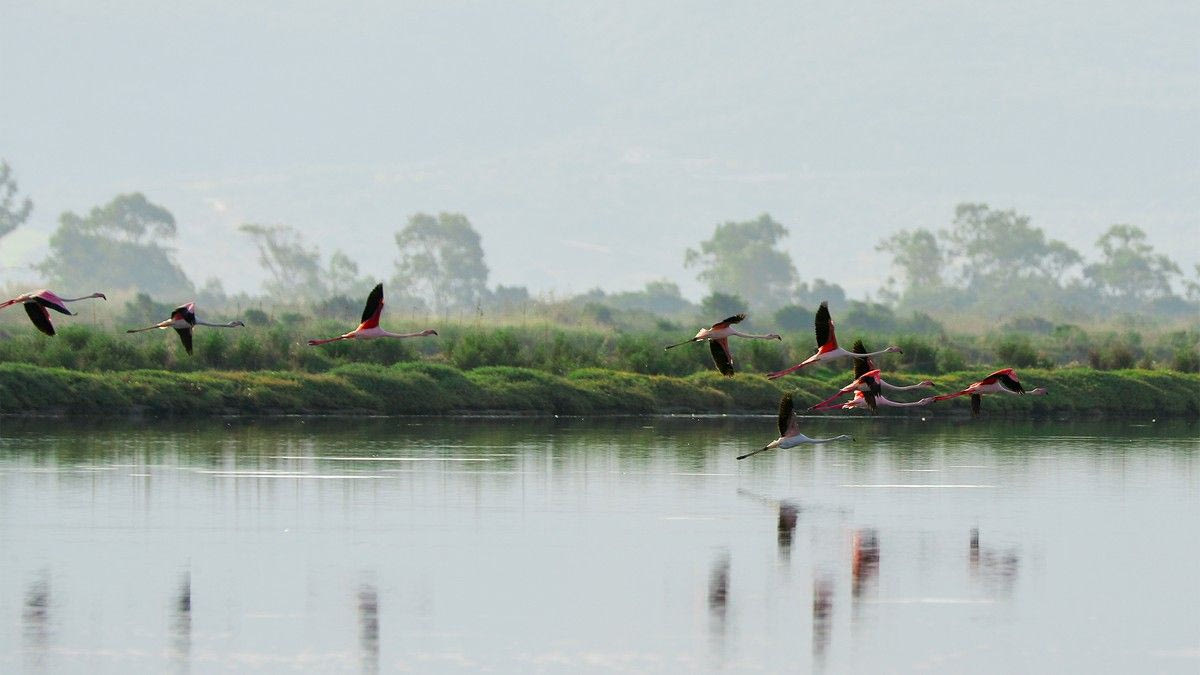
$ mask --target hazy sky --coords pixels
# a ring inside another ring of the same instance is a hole
[[[890,271],[874,243],[899,228],[946,226],[957,202],[980,201],[1029,214],[1036,225],[1093,257],[1095,240],[1110,223],[1134,223],[1189,270],[1200,251],[1200,2],[1084,2],[843,3],[789,2],[302,3],[0,2],[0,150],[36,207],[30,223],[0,242],[3,278],[33,278],[15,267],[38,261],[62,210],[84,212],[122,192],[140,191],[178,216],[180,259],[195,282],[219,276],[230,290],[257,290],[262,275],[249,240],[235,231],[242,222],[291,224],[327,255],[342,248],[372,276],[391,277],[395,233],[416,210],[465,212],[482,236],[493,283],[526,285],[533,291],[631,290],[652,279],[670,277],[695,299],[703,290],[682,264],[684,249],[709,236],[715,223],[769,213],[792,230],[786,245],[805,280],[824,276],[857,294],[879,288]]]

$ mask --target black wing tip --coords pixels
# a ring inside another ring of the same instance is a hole
[[[733,377],[735,373],[731,355],[725,349],[724,345],[720,341],[710,340],[709,343],[711,354],[718,371],[724,376],[729,377]]]
[[[856,339],[852,347],[852,351],[856,353],[863,354],[867,353],[867,350],[862,340],[863,339]]]

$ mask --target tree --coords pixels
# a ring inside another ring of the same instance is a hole
[[[192,294],[193,286],[164,243],[176,235],[176,221],[168,210],[150,202],[140,193],[119,195],[106,205],[93,208],[86,217],[65,211],[61,216],[59,226],[50,238],[50,256],[37,267],[56,285],[65,288],[102,288],[106,290],[132,289],[158,296],[182,297]]]
[[[415,295],[426,299],[435,311],[444,312],[453,308],[473,307],[485,297],[488,272],[479,235],[463,214],[441,212],[435,217],[421,212],[411,216],[406,227],[394,236],[399,250],[394,283]]]
[[[1124,304],[1129,305],[1171,296],[1171,277],[1182,274],[1180,268],[1166,255],[1156,254],[1153,247],[1146,242],[1146,234],[1140,229],[1130,224],[1113,225],[1098,239],[1097,244],[1103,255],[1103,260],[1087,266],[1083,272],[1085,278],[1101,293]]]
[[[919,228],[913,231],[903,230],[882,241],[876,246],[876,250],[891,254],[893,266],[902,277],[905,293],[920,288],[927,289],[940,287],[942,283],[942,273],[945,262],[945,255],[933,232],[923,228]]]
[[[703,314],[702,321],[714,323],[728,317],[745,311],[747,305],[744,299],[736,295],[715,292],[701,299],[700,307]]]
[[[291,302],[311,302],[327,296],[327,290],[322,276],[319,249],[305,247],[301,236],[292,226],[248,224],[241,225],[239,230],[253,238],[258,249],[260,264],[272,277],[264,283],[264,290],[272,297]]]
[[[615,308],[621,310],[645,311],[660,316],[677,315],[694,309],[693,305],[683,298],[678,284],[665,280],[646,282],[643,290],[639,291],[615,293],[608,296],[605,302]]]
[[[778,244],[789,232],[766,213],[754,220],[742,222],[727,222],[717,225],[711,239],[701,242],[698,250],[686,249],[684,267],[699,267],[698,279],[707,285],[714,294],[734,294],[751,300],[758,308],[775,308],[786,304],[797,279],[796,270],[789,254],[777,248]]]
[[[27,196],[19,206],[14,205],[15,197],[18,190],[18,185],[16,180],[12,175],[11,169],[7,162],[0,160],[0,239],[29,219],[33,205],[31,200]]]
[[[951,229],[942,233],[950,245],[950,254],[961,258],[963,278],[971,290],[1000,288],[1014,281],[1033,279],[1042,283],[1057,286],[1065,272],[1082,261],[1080,254],[1061,241],[1048,240],[1041,229],[1030,226],[1030,217],[1017,214],[1014,210],[1000,211],[992,210],[985,204],[964,203],[957,206]]]
[[[821,278],[816,278],[811,285],[804,281],[798,285],[795,294],[796,300],[803,305],[812,306],[819,306],[821,302],[827,301],[836,306],[846,303],[846,295],[844,290],[839,284],[828,282]]]

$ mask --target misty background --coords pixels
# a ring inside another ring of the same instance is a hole
[[[264,257],[264,245],[318,252],[325,292],[358,294],[363,282],[397,277],[398,236],[416,217],[461,216],[479,237],[489,290],[564,297],[642,292],[670,283],[691,304],[725,289],[699,255],[722,223],[752,223],[765,214],[785,231],[770,243],[795,266],[778,297],[742,299],[768,309],[816,301],[816,282],[914,311],[938,308],[906,292],[924,285],[898,257],[925,230],[947,263],[938,283],[957,289],[1013,280],[970,274],[970,255],[951,256],[954,230],[978,229],[989,214],[1011,214],[1007,226],[1077,251],[1039,271],[1064,289],[1072,284],[1114,297],[1122,294],[1085,273],[1106,258],[1098,241],[1116,224],[1129,224],[1145,236],[1124,241],[1151,263],[1165,253],[1171,261],[1135,300],[1175,296],[1171,314],[1193,317],[1200,246],[1200,65],[1195,45],[1200,9],[1195,3],[977,3],[922,5],[779,3],[524,3],[493,7],[471,3],[251,6],[229,2],[186,8],[134,1],[111,6],[65,3],[5,4],[0,29],[0,153],[18,184],[13,210],[29,197],[34,208],[0,243],[0,282],[38,286],[54,278],[52,238],[72,216],[76,225],[128,194],[167,211],[172,225],[104,235],[166,250],[192,288],[155,279],[137,287],[169,304],[188,299],[215,278],[222,294],[274,294],[283,288]],[[959,227],[962,206],[986,206],[973,226]],[[428,307],[436,300],[411,280]],[[1077,295],[1075,309],[1095,303]]]

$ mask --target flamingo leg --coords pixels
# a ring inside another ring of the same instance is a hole
[[[351,338],[353,338],[353,333],[327,339],[310,339],[307,344],[310,346],[314,346]]]

